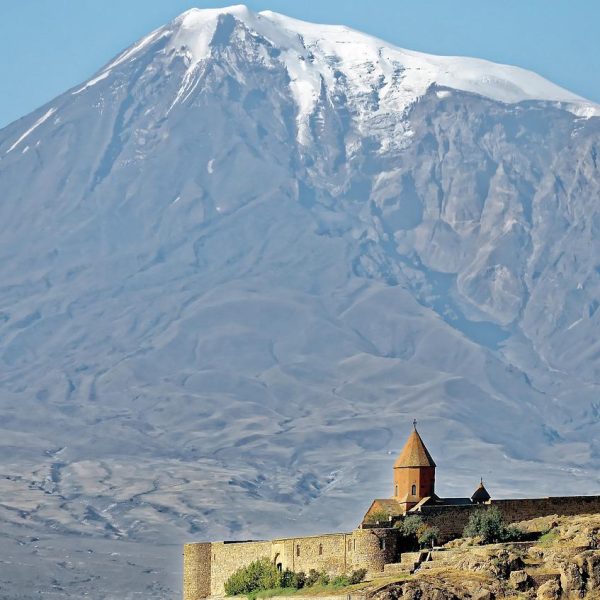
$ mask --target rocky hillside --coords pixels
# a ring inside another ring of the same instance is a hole
[[[478,546],[475,540],[456,540],[431,553],[429,561],[423,562],[414,575],[404,580],[385,585],[372,593],[373,600],[491,600],[495,598],[526,598],[542,600],[557,600],[561,598],[600,598],[600,515],[571,517],[550,517],[519,523],[520,528],[540,534],[538,541]]]

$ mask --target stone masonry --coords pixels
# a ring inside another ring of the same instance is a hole
[[[328,572],[333,575],[350,572],[355,569],[364,568],[371,572],[382,572],[386,563],[398,562],[399,554],[399,532],[392,528],[355,529],[352,533],[339,533],[293,538],[282,538],[269,541],[194,543],[186,544],[184,548],[184,600],[195,600],[209,596],[224,596],[224,583],[239,568],[261,558],[268,558],[282,570],[288,569],[295,572],[315,570]]]

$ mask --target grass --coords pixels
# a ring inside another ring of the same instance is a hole
[[[272,588],[274,589],[255,591],[257,592],[252,592],[247,595],[248,600],[256,600],[261,599],[272,598],[278,596],[288,596],[293,595],[299,592],[300,590],[293,588]]]
[[[548,547],[553,545],[557,541],[559,537],[559,533],[556,529],[552,529],[540,536],[538,542],[537,540],[537,545],[544,547]]]

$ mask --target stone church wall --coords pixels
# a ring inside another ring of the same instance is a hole
[[[211,595],[211,547],[213,544],[209,543],[197,543],[185,544],[184,549],[183,582],[183,591],[184,599],[189,600],[206,597]]]
[[[351,534],[341,533],[316,536],[280,539],[272,541],[272,559],[275,564],[281,564],[283,569],[287,569],[297,572],[303,571],[307,572],[311,569],[335,574],[345,572],[349,564],[349,548],[351,544]]]
[[[419,513],[428,524],[439,528],[442,542],[461,536],[470,516],[474,511],[487,509],[493,506],[499,509],[507,523],[516,522],[554,514],[566,516],[584,514],[600,513],[600,496],[575,496],[571,497],[552,497],[536,499],[522,499],[492,500],[490,504],[458,506],[423,506]]]
[[[224,596],[224,584],[234,572],[242,566],[245,566],[256,560],[263,558],[271,558],[271,541],[253,541],[251,542],[216,542],[211,544],[212,555],[211,566],[210,585],[211,591],[211,595]]]
[[[530,519],[542,516],[557,514],[565,516],[600,513],[600,496],[571,496],[569,497],[552,497],[536,499],[496,500],[492,500],[491,504],[499,508],[507,522],[513,522]]]
[[[303,571],[307,573],[312,569],[326,572],[333,576],[350,572],[355,569],[364,568],[371,572],[381,572],[385,564],[399,560],[399,535],[396,529],[372,529],[359,529],[349,533],[338,533],[315,536],[276,539],[271,541],[251,542],[224,542],[187,544],[184,549],[184,600],[196,600],[210,596],[224,596],[224,583],[236,570],[260,558],[267,558],[283,570],[287,569],[297,572]]]

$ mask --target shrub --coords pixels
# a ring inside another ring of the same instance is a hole
[[[330,578],[328,574],[324,571],[317,571],[314,569],[310,569],[308,574],[305,579],[305,587],[311,587],[316,585],[325,586],[330,585]]]
[[[307,577],[305,572],[301,571],[299,572],[294,574],[294,578],[292,580],[292,587],[294,587],[297,589],[301,589],[305,587]]]
[[[509,525],[505,530],[504,535],[504,541],[522,541],[528,537],[526,532],[513,525]]]
[[[300,589],[305,587],[307,577],[304,572],[299,572],[297,573],[287,569],[280,574],[280,579],[279,586],[282,588],[287,588]]]
[[[439,538],[439,529],[436,527],[424,527],[419,529],[418,536],[418,543],[423,547],[427,546],[431,546],[435,544]]]
[[[325,571],[321,571],[318,575],[318,578],[316,584],[319,585],[326,586],[330,584],[330,576]]]
[[[339,575],[335,577],[330,581],[330,585],[334,587],[345,587],[349,585],[350,583],[349,577],[345,575]]]
[[[353,570],[350,575],[348,579],[349,579],[349,583],[352,585],[360,583],[363,581],[366,575],[368,569],[362,568],[361,569]]]
[[[269,559],[265,558],[253,562],[246,566],[239,569],[232,574],[225,584],[225,593],[230,596],[234,595],[247,594],[256,591],[280,587],[281,575]]]
[[[423,520],[420,516],[416,515],[410,515],[400,521],[395,525],[400,531],[404,537],[417,536],[419,529],[424,526]]]
[[[386,510],[382,509],[378,509],[366,516],[365,522],[369,524],[374,524],[377,522],[388,522],[390,515]]]
[[[465,537],[474,537],[479,536],[483,543],[492,543],[502,541],[505,527],[502,516],[499,510],[495,508],[490,509],[478,511],[471,515],[463,533]]]
[[[516,541],[523,538],[524,533],[515,526],[506,526],[500,512],[497,508],[494,507],[487,510],[478,511],[471,515],[463,533],[463,537],[474,537],[479,536],[484,544],[511,541]]]
[[[319,572],[318,572],[314,569],[310,569],[307,576],[306,575],[305,586],[307,587],[311,587],[315,585],[319,579]]]

